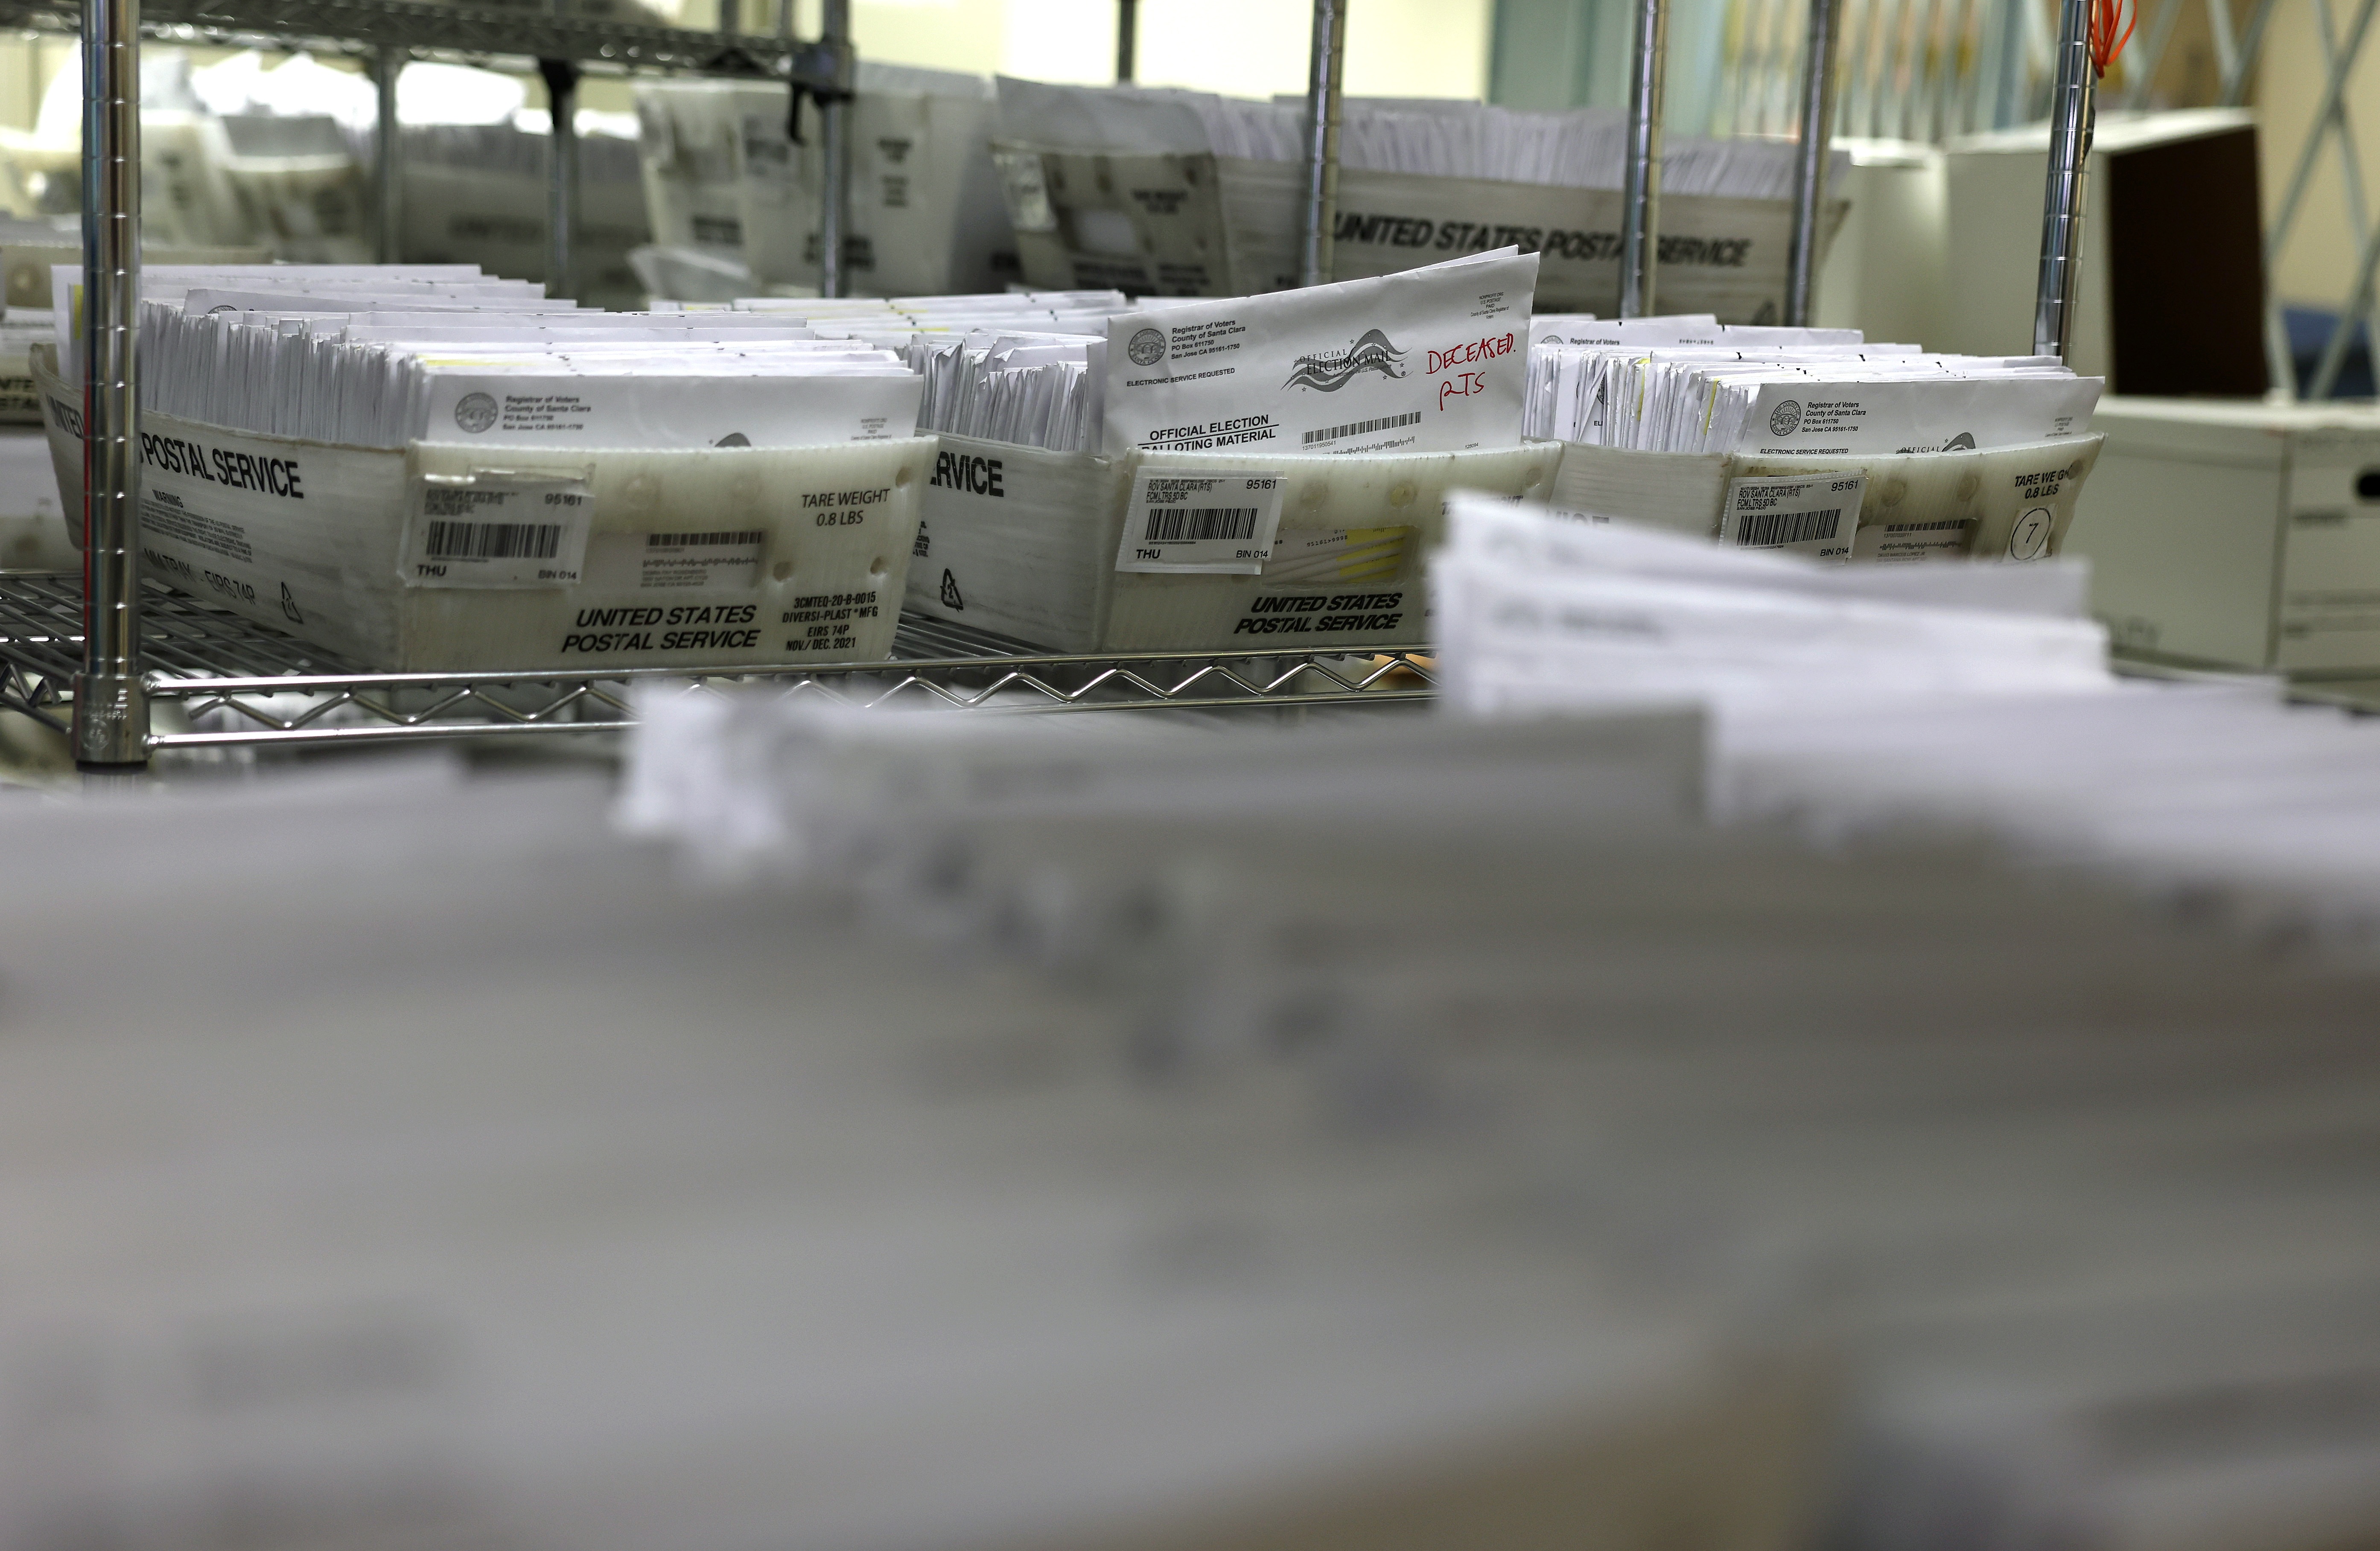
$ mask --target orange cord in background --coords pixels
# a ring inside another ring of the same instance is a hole
[[[2089,49],[2096,75],[2103,78],[2131,36],[2138,20],[2138,0],[2127,6],[2125,0],[2090,0]]]

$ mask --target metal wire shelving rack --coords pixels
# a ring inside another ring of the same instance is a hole
[[[598,71],[676,70],[764,76],[832,87],[836,79],[834,49],[825,41],[669,28],[572,15],[543,5],[478,4],[454,6],[421,0],[143,0],[140,23],[144,33],[163,41],[278,48],[310,45],[342,52],[387,48],[452,59],[565,59]],[[0,0],[0,29],[75,31],[83,24],[81,0]]]
[[[0,0],[0,26],[80,26],[84,44],[87,231],[84,296],[87,578],[91,595],[60,578],[0,580],[0,703],[67,733],[79,763],[95,769],[143,765],[159,749],[210,744],[296,744],[605,730],[633,721],[632,682],[662,676],[700,685],[756,680],[865,706],[920,698],[956,707],[1083,709],[1399,702],[1429,695],[1429,663],[1415,648],[1345,656],[1245,651],[1047,656],[905,621],[892,662],[789,668],[395,675],[366,673],[276,633],[138,579],[132,346],[138,257],[139,166],[138,38],[325,42],[370,55],[379,90],[382,257],[395,230],[396,73],[414,54],[533,61],[547,85],[552,127],[549,275],[566,282],[576,196],[575,88],[583,70],[684,69],[783,80],[793,115],[806,92],[819,103],[824,169],[820,225],[820,292],[844,292],[854,68],[849,0],[824,0],[820,37],[811,42],[579,19],[563,0],[454,6],[413,0]],[[1622,317],[1654,312],[1667,0],[1630,0],[1634,30],[1620,261]],[[1313,0],[1305,174],[1301,189],[1299,276],[1308,285],[1331,277],[1347,0]],[[1810,0],[1785,321],[1809,321],[1835,74],[1838,0]],[[2045,228],[2041,331],[2059,347],[2091,107],[2083,55],[2085,0],[2063,0],[2064,110]],[[176,708],[189,730],[154,725],[151,706]]]
[[[929,704],[965,709],[1220,709],[1253,706],[1381,705],[1429,697],[1431,664],[1415,649],[1369,650],[1353,656],[1268,650],[1052,655],[913,617],[903,622],[891,662],[753,669],[378,674],[182,593],[135,579],[136,521],[130,510],[130,285],[139,260],[125,238],[137,216],[138,187],[86,177],[98,200],[87,216],[101,240],[86,269],[87,318],[108,345],[94,350],[83,418],[92,456],[90,592],[68,577],[0,577],[0,704],[67,734],[79,760],[93,768],[135,764],[170,749],[600,733],[633,725],[638,681],[672,680],[701,688],[752,682],[856,706]],[[331,47],[368,57],[379,89],[382,259],[396,228],[396,72],[412,56],[533,62],[547,86],[552,126],[549,274],[566,278],[577,193],[572,113],[582,71],[687,70],[783,81],[795,114],[805,92],[819,103],[826,169],[820,208],[821,293],[842,294],[849,194],[848,116],[856,69],[848,0],[826,0],[817,40],[669,29],[581,18],[561,0],[450,5],[411,0],[0,0],[0,26],[81,30],[86,48],[86,165],[138,164],[134,38]],[[1314,136],[1304,222],[1306,282],[1329,277],[1345,0],[1315,0]]]
[[[149,753],[209,749],[347,746],[433,739],[575,735],[623,732],[637,722],[637,685],[677,685],[696,693],[745,685],[854,708],[914,707],[975,711],[1199,710],[1407,704],[1434,697],[1433,662],[1415,649],[1375,648],[1349,656],[1270,650],[1055,654],[914,615],[904,617],[891,661],[722,670],[652,669],[570,673],[379,673],[361,670],[322,649],[153,583],[143,597],[144,685],[152,709],[168,709],[145,738]],[[71,685],[82,661],[81,587],[74,576],[0,576],[0,704],[63,733],[69,732]]]

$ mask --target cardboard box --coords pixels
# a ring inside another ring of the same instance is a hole
[[[1198,154],[1102,154],[993,142],[1026,283],[1043,288],[1114,287],[1137,295],[1230,297],[1293,286],[1301,165]],[[1535,303],[1539,309],[1612,313],[1617,309],[1621,192],[1341,169],[1333,278],[1343,281],[1392,273],[1510,244],[1543,254]],[[1728,322],[1777,322],[1781,315],[1791,211],[1788,200],[1664,195],[1656,293],[1661,311],[1714,313]],[[1839,200],[1829,213],[1828,236],[1849,208]]]
[[[1561,452],[1554,443],[1467,453],[1339,456],[1215,453],[1137,453],[1113,459],[944,435],[917,535],[905,606],[919,612],[1062,651],[1232,649],[1278,644],[1287,649],[1408,646],[1427,639],[1425,551],[1443,539],[1445,492],[1461,488],[1543,502]],[[1141,467],[1199,473],[1280,471],[1288,480],[1269,576],[1260,575],[1154,575],[1116,569],[1133,478]],[[1330,562],[1352,529],[1343,568]]]
[[[483,672],[643,667],[710,668],[883,659],[889,652],[935,441],[919,436],[807,448],[579,449],[415,444],[395,452],[262,436],[151,414],[141,418],[141,562],[147,576],[382,672]],[[45,347],[31,359],[48,422],[50,453],[67,510],[81,504],[80,395],[62,388]]]
[[[1836,473],[1861,475],[1865,482],[1847,560],[1904,561],[1968,557],[2032,560],[2061,553],[2074,521],[2077,498],[2102,457],[2102,436],[2094,434],[2010,448],[1846,458],[1656,453],[1566,442],[1551,501],[1557,509],[1711,537],[1719,536],[1731,489],[1739,480]]]
[[[2260,395],[2267,385],[2262,331],[2264,297],[2255,128],[2247,109],[2206,109],[2135,116],[2102,115],[2088,164],[2081,279],[2069,363],[2079,375],[2106,377],[2112,394]],[[1949,282],[1937,348],[1991,356],[2031,351],[2048,142],[2046,125],[1954,141],[1944,150],[1949,200]]]
[[[2107,442],[2070,545],[2093,562],[2093,605],[2120,651],[2195,663],[2313,674],[2365,675],[2380,671],[2380,411],[2367,406],[2223,404],[2112,396],[2102,401],[2095,422]]]

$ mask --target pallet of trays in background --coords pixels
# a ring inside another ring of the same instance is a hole
[[[684,682],[690,693],[731,683],[773,681],[786,692],[865,708],[890,706],[1009,710],[1145,709],[1408,703],[1434,697],[1433,662],[1417,648],[1382,648],[1353,655],[1258,651],[1049,655],[1023,643],[905,614],[891,661],[714,672],[680,668],[562,673],[375,673],[186,594],[152,583],[143,595],[144,677],[160,725],[149,739],[152,750],[597,733],[623,730],[636,722],[630,681]],[[62,733],[67,730],[73,682],[81,661],[81,593],[79,577],[0,576],[0,708],[20,712]]]

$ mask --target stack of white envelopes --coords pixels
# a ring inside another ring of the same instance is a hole
[[[1785,549],[1823,560],[1913,561],[1978,555],[2031,561],[2058,554],[2101,442],[2089,429],[2104,382],[2077,376],[2054,357],[1982,357],[1926,352],[1914,345],[1863,340],[1856,330],[1729,325],[1707,314],[1612,321],[1549,317],[1533,323],[1526,416],[1528,433],[1566,444],[1554,503],[1569,511],[1706,535],[1741,547]]]

